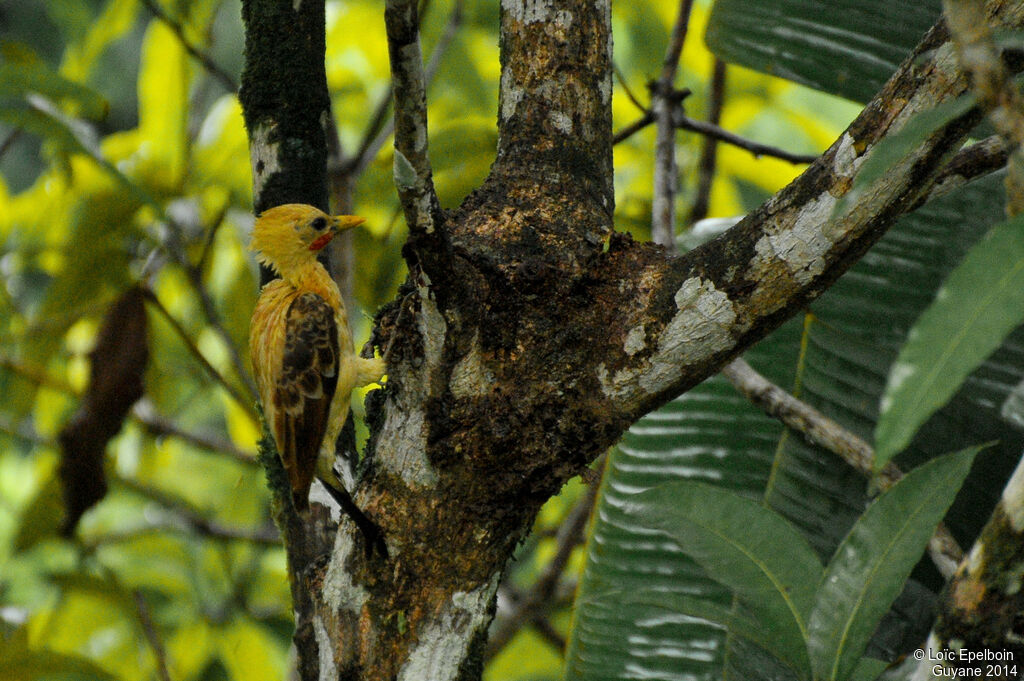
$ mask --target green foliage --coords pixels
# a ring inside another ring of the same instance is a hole
[[[876,433],[876,468],[880,468],[908,444],[919,427],[938,409],[948,402],[970,374],[1003,343],[1010,332],[1024,321],[1024,216],[1019,216],[996,226],[968,252],[963,261],[948,277],[936,294],[935,300],[918,319],[890,372]]]
[[[902,589],[904,583],[967,476],[979,447],[937,458],[915,469],[875,501],[859,519],[840,545],[825,571],[816,595],[814,608],[809,617],[808,647],[816,678],[831,681],[844,681],[852,673],[880,620]]]
[[[567,679],[622,679],[641,674],[650,678],[670,678],[683,673],[699,678],[720,673],[729,653],[726,636],[721,627],[685,611],[666,612],[666,604],[695,600],[709,608],[731,611],[732,594],[672,543],[651,540],[649,528],[631,506],[637,492],[679,479],[704,481],[753,499],[760,498],[772,470],[772,457],[783,431],[778,422],[754,408],[721,377],[714,377],[636,423],[609,457],[590,534],[585,566],[579,584],[574,626],[566,658]],[[751,350],[747,357],[777,382],[790,382],[795,369],[801,329],[800,323],[790,323]],[[648,594],[647,598],[622,601],[619,593]]]
[[[872,633],[896,596],[967,475],[977,449],[935,459],[918,468],[877,499],[851,529],[824,571],[816,554],[797,529],[770,509],[736,494],[703,483],[679,481],[659,486],[635,496],[628,509],[645,525],[671,538],[681,550],[733,593],[739,605],[730,610],[714,604],[673,594],[658,605],[714,622],[768,650],[804,679],[843,681],[851,677]]]
[[[709,23],[707,41],[713,52],[724,60],[783,77],[816,89],[864,102],[871,98],[941,14],[941,3],[937,0],[909,3],[895,3],[884,0],[775,0],[771,3],[752,0],[717,0]]]
[[[799,532],[781,517],[754,501],[703,483],[681,481],[657,487],[637,495],[629,508],[643,524],[664,533],[718,582],[731,590],[753,618],[751,630],[772,629],[772,636],[763,642],[774,655],[796,670],[805,670],[809,664],[806,651],[807,619],[815,602],[815,591],[822,577],[822,568],[814,551]],[[701,616],[699,607],[692,615]],[[728,620],[717,623],[728,625]]]

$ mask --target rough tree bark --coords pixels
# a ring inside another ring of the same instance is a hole
[[[945,29],[938,25],[843,135],[805,173],[724,236],[682,257],[613,231],[610,0],[503,0],[501,10],[501,79],[498,151],[488,179],[454,211],[443,211],[434,194],[427,151],[426,109],[415,0],[388,0],[386,14],[396,98],[395,179],[411,234],[403,251],[411,273],[397,300],[378,315],[380,345],[394,341],[386,389],[370,396],[366,410],[371,436],[355,499],[385,532],[390,556],[366,555],[351,522],[307,531],[334,544],[316,561],[317,540],[296,551],[302,528],[287,531],[297,622],[296,642],[302,679],[476,679],[503,568],[543,502],[617,439],[635,419],[700,382],[822,292],[878,239],[897,216],[921,202],[981,113],[975,110],[947,124],[875,184],[843,215],[832,214],[864,159],[884,136],[900,129],[912,115],[967,91]],[[292,162],[320,167],[319,155],[302,153],[290,162],[284,154],[318,144],[320,129],[285,127],[283,120],[308,105],[315,121],[320,94],[290,93],[293,58],[321,77],[323,1],[246,0],[248,81],[241,91],[252,143],[258,208],[284,201],[320,202],[321,182],[314,171],[291,179]],[[991,0],[987,9],[995,26],[1020,28],[1024,12],[1019,3]],[[259,82],[278,93],[248,101]],[[284,34],[265,28],[276,22],[292,27]]]

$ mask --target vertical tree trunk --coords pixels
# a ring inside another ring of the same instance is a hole
[[[255,214],[282,203],[304,203],[328,210],[327,168],[327,139],[325,125],[331,120],[324,62],[325,40],[325,8],[323,0],[242,0],[242,15],[245,26],[245,62],[239,95],[248,132],[253,184],[253,204]],[[329,553],[335,532],[328,513],[322,508],[312,515],[313,521],[306,524],[289,512],[290,506],[279,501],[290,492],[285,476],[269,435],[261,446],[261,455],[275,499],[275,513],[285,543],[296,628],[294,638],[300,679],[318,679],[322,670],[316,653],[318,646],[315,614],[317,599],[314,565]],[[270,279],[271,272],[265,267],[261,269],[262,284]]]

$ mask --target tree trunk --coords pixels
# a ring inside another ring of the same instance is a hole
[[[943,26],[936,27],[837,142],[797,180],[719,239],[681,257],[613,231],[610,1],[604,0],[502,0],[498,155],[486,181],[453,212],[442,212],[433,191],[428,155],[425,99],[415,0],[388,0],[386,13],[396,97],[395,179],[411,234],[404,250],[410,274],[397,299],[377,316],[382,347],[393,342],[386,388],[368,397],[367,418],[371,436],[355,500],[384,530],[390,555],[367,554],[349,521],[334,534],[317,527],[303,531],[334,543],[330,550],[314,540],[297,552],[300,528],[286,533],[292,565],[301,678],[306,679],[478,679],[496,589],[506,564],[543,503],[617,439],[635,419],[705,379],[822,292],[879,238],[897,216],[923,201],[945,161],[981,116],[974,110],[941,128],[844,211],[833,213],[868,152],[915,114],[967,91]],[[310,73],[322,74],[322,37],[256,28],[294,12],[292,1],[246,0],[248,75],[278,94],[249,103],[245,84],[241,93],[254,148],[269,138],[257,117],[308,106],[315,118],[320,98],[290,94],[291,67],[270,68],[265,54],[310,59]],[[292,186],[285,160],[266,178],[267,157],[253,150],[256,187],[280,187],[271,202],[306,201],[311,185]],[[322,131],[310,125],[282,137],[278,150],[315,146]],[[1020,27],[1022,9],[994,0],[989,10],[1001,27]],[[304,1],[298,13],[322,10],[322,2]],[[320,163],[318,154],[302,154],[299,162]],[[266,192],[258,192],[257,208],[269,206]]]

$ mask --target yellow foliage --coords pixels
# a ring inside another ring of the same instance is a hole
[[[240,406],[237,402],[221,390],[218,394],[223,406],[227,432],[233,444],[240,449],[251,453],[255,456],[257,448],[257,442],[262,436],[262,426],[252,418],[251,414]]]
[[[284,677],[285,669],[286,652],[279,638],[272,636],[265,628],[254,622],[245,618],[238,618],[221,629],[217,638],[219,655],[231,681],[279,681]]]
[[[199,620],[183,626],[173,631],[166,643],[166,648],[168,671],[172,679],[185,679],[198,678],[200,674],[208,663],[214,651],[213,641],[215,637],[215,633],[205,621]]]
[[[224,95],[213,104],[202,123],[192,154],[191,183],[208,191],[220,186],[232,198],[235,205],[247,206],[251,204],[252,179],[248,159],[248,144],[240,105],[235,95]]]
[[[82,42],[69,45],[65,52],[61,72],[69,79],[83,82],[88,81],[94,67],[99,58],[112,42],[126,33],[133,26],[140,4],[134,0],[109,0],[101,14],[93,24]]]
[[[138,82],[140,144],[138,149],[139,171],[146,179],[145,183],[148,187],[176,191],[183,179],[189,146],[186,138],[188,116],[191,62],[180,41],[169,28],[161,22],[153,21],[148,28],[142,47],[141,73]]]

